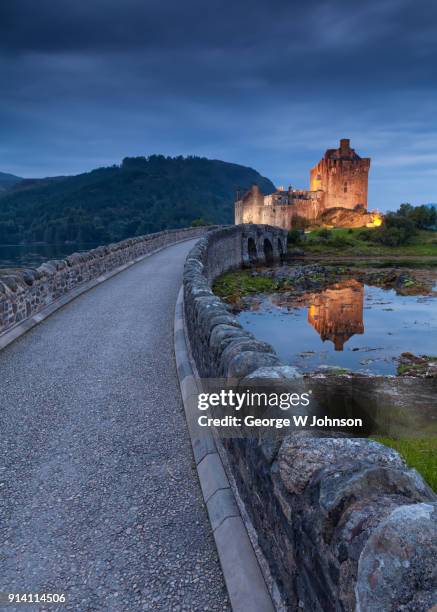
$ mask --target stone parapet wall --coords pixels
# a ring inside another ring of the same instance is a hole
[[[129,239],[117,243],[99,247],[84,253],[73,254],[65,259],[48,261],[35,269],[0,270],[0,334],[26,319],[34,315],[72,290],[100,276],[164,246],[183,240],[200,236],[205,232],[205,228],[186,228],[166,231]]]
[[[283,596],[289,611],[427,612],[437,603],[437,498],[416,471],[408,468],[398,453],[376,442],[337,434],[301,432],[290,434],[282,440],[235,437],[223,441],[238,490],[257,535],[258,543]],[[237,378],[242,385],[253,379],[294,379],[299,376],[295,369],[282,364],[271,346],[258,340],[242,327],[223,302],[212,293],[211,284],[219,274],[248,262],[249,240],[259,248],[266,239],[275,244],[285,240],[285,232],[268,226],[240,225],[210,232],[196,244],[187,258],[184,274],[184,302],[187,333],[200,376],[206,378]],[[257,253],[262,262],[266,254],[260,249]]]
[[[272,348],[264,343],[257,342],[252,334],[246,331],[229,312],[224,302],[214,295],[211,289],[211,284],[216,277],[226,271],[250,263],[251,255],[251,248],[255,247],[257,261],[265,262],[264,244],[267,239],[274,248],[273,258],[278,259],[286,250],[287,232],[281,229],[268,226],[247,224],[229,227],[210,232],[206,237],[198,242],[188,255],[184,273],[184,295],[186,319],[194,357],[201,377],[242,376],[256,369],[255,365],[275,365],[280,363]],[[243,360],[238,354],[233,356],[224,349],[232,342],[234,349],[238,342],[250,344],[250,353],[242,352]],[[277,248],[280,242],[282,251]]]

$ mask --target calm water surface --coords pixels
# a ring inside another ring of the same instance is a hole
[[[355,280],[344,280],[318,293],[308,293],[298,298],[286,299],[282,294],[274,294],[264,298],[250,310],[241,312],[238,316],[240,323],[258,338],[271,344],[283,361],[308,372],[329,367],[347,368],[356,371],[384,375],[396,373],[397,364],[396,360],[402,352],[410,351],[415,354],[437,355],[437,296],[401,296],[392,291],[365,285]]]
[[[30,267],[32,268],[37,267],[45,261],[52,259],[61,259],[73,253],[87,251],[100,245],[96,243],[75,243],[73,244],[39,245],[0,245],[0,268]]]

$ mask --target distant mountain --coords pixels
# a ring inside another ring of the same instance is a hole
[[[14,185],[18,183],[22,180],[21,178],[10,174],[0,172],[0,192],[1,192],[10,188]]]
[[[43,241],[49,243],[71,241],[93,241],[104,243],[166,229],[188,226],[195,220],[200,218],[210,223],[232,223],[234,218],[233,207],[236,191],[247,189],[256,182],[264,193],[271,193],[276,189],[270,181],[251,168],[221,161],[195,157],[180,157],[172,158],[159,155],[147,157],[125,158],[120,166],[105,167],[75,176],[44,179],[24,180],[2,195],[0,199],[0,244]]]

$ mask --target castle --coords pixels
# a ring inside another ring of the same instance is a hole
[[[308,321],[319,334],[323,342],[329,340],[333,342],[336,351],[342,351],[346,342],[354,335],[364,333],[363,313],[364,293],[364,288],[363,284],[353,279],[348,279],[339,282],[321,292],[311,294],[310,303],[308,307]]]
[[[338,209],[357,212],[353,224],[367,225],[371,219],[371,215],[367,215],[368,174],[370,166],[370,158],[362,158],[351,148],[349,139],[341,139],[339,149],[328,149],[323,158],[310,172],[310,190],[298,190],[290,188],[286,191],[281,188],[269,195],[263,195],[258,186],[254,184],[251,189],[235,202],[235,224],[254,223],[267,224],[288,229],[292,228],[298,218],[302,218],[311,223],[315,223],[327,210]]]

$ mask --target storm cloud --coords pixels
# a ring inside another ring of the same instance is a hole
[[[278,184],[308,187],[308,168],[342,137],[349,137],[359,153],[373,158],[370,182],[370,204],[387,210],[406,200],[415,203],[437,201],[437,70],[437,4],[429,0],[369,0],[361,4],[342,0],[297,2],[280,0],[199,1],[101,0],[56,0],[17,0],[0,5],[0,170],[24,176],[71,174],[118,162],[126,155],[171,154],[195,154],[251,165]]]

